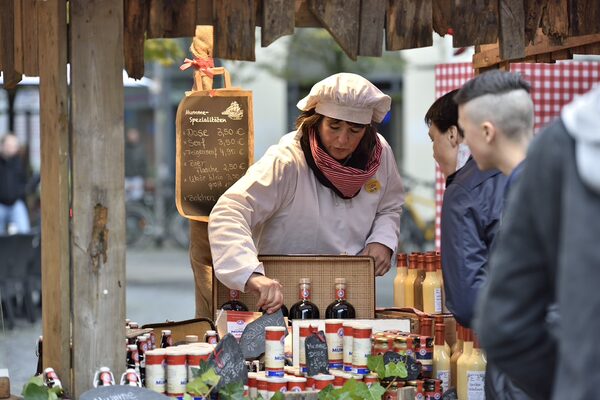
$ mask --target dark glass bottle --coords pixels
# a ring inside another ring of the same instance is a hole
[[[43,372],[43,336],[39,336],[37,344],[36,354],[38,357],[37,365],[36,370],[36,376],[42,374]]]
[[[232,289],[230,289],[229,293],[229,301],[225,302],[221,307],[222,310],[231,311],[249,311],[248,307],[244,303],[239,301],[240,295],[240,291]]]
[[[290,320],[301,319],[299,320],[308,319],[319,319],[320,315],[318,307],[310,301],[311,296],[310,279],[308,278],[301,278],[299,282],[299,301],[292,306],[290,310],[289,317]]]
[[[356,315],[354,307],[346,300],[346,278],[335,278],[335,300],[327,307],[326,314],[326,319],[354,319]]]
[[[288,308],[284,305],[286,304],[282,304],[281,306],[281,310],[283,314],[284,317],[289,317],[289,313]],[[260,309],[259,307],[259,312],[263,313],[263,314],[267,312],[261,307]]]

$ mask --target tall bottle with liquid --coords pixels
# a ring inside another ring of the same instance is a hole
[[[411,253],[408,258],[409,258],[407,276],[404,283],[405,287],[405,307],[415,307],[414,292],[414,286],[415,280],[417,276],[417,253]]]
[[[466,363],[466,400],[475,399],[485,399],[485,374],[487,362],[485,355],[480,346],[478,338],[474,334],[473,349]]]
[[[240,290],[230,289],[229,292],[229,301],[225,302],[221,307],[222,310],[229,311],[248,311],[248,307],[244,303],[240,301]]]
[[[430,314],[438,314],[442,313],[442,284],[436,271],[436,254],[427,254],[425,257],[425,268],[426,274],[422,284],[423,302],[423,312]]]
[[[451,361],[451,386],[457,388],[457,362],[463,352],[464,340],[464,328],[457,323],[457,339],[452,348]]]
[[[299,301],[294,304],[289,311],[289,319],[292,320],[299,319],[297,320],[310,319],[319,319],[320,315],[318,307],[310,301],[311,297],[311,282],[309,278],[301,278],[299,281]]]
[[[473,334],[471,329],[464,328],[464,336],[463,351],[462,355],[458,358],[457,363],[457,392],[459,400],[467,400],[467,372],[469,364],[469,360],[473,350]]]
[[[414,294],[414,308],[423,311],[423,282],[425,278],[425,254],[421,253],[417,253],[417,275],[414,282],[413,286]]]
[[[446,297],[445,292],[443,275],[442,266],[442,262],[441,253],[438,251],[435,252],[436,258],[436,272],[438,276],[438,278],[441,284],[442,296],[442,311],[443,313],[447,313],[449,312],[446,306],[445,302]]]
[[[405,252],[397,255],[397,261],[396,276],[393,283],[394,291],[394,306],[400,308],[405,306],[405,281],[407,277],[408,271],[408,256]]]
[[[355,307],[346,300],[347,293],[346,288],[346,278],[335,278],[335,300],[327,307],[326,312],[326,319],[354,319],[356,316]]]
[[[433,360],[433,378],[442,381],[442,388],[444,393],[448,389],[451,381],[450,376],[451,372],[450,355],[447,351],[445,344],[445,325],[435,323],[435,336]]]

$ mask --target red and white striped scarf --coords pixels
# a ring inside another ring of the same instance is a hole
[[[319,146],[315,132],[312,128],[309,132],[309,140],[311,152],[316,165],[328,180],[347,198],[354,197],[368,180],[375,175],[381,163],[382,145],[377,135],[376,137],[376,144],[373,155],[367,163],[366,170],[363,170],[351,167],[344,166],[332,157],[323,149]]]

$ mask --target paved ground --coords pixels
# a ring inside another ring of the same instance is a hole
[[[127,271],[126,312],[127,318],[142,324],[167,320],[181,320],[194,318],[194,290],[193,277],[189,264],[187,251],[172,249],[145,249],[127,251]],[[37,339],[42,333],[41,320],[33,324],[19,319],[14,330],[5,330],[0,317],[0,369],[10,366],[11,388],[13,393],[20,394],[23,385],[35,372],[37,360],[35,349]],[[391,272],[383,279],[377,278],[377,305],[382,306],[392,305],[392,281],[395,273]]]
[[[129,251],[127,255],[127,272],[126,313],[127,317],[141,324],[153,322],[161,322],[167,319],[174,320],[194,318],[194,290],[193,277],[189,264],[187,252],[182,250],[168,249],[157,250],[153,249]],[[23,384],[35,374],[37,360],[35,349],[37,339],[42,333],[41,319],[33,324],[23,320],[17,320],[17,326],[12,330],[5,330],[0,317],[0,369],[10,366],[11,392],[20,395]]]

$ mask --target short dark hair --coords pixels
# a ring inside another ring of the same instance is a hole
[[[454,97],[456,104],[461,105],[479,97],[490,94],[499,95],[515,90],[524,90],[530,94],[531,85],[519,75],[521,74],[497,70],[492,70],[483,73],[468,81],[463,86]]]
[[[454,100],[454,97],[459,89],[455,89],[438,98],[430,107],[424,118],[425,122],[429,127],[433,124],[439,129],[441,133],[445,133],[451,126],[455,126],[458,128],[458,106]],[[463,136],[462,131],[458,129],[460,136]]]

